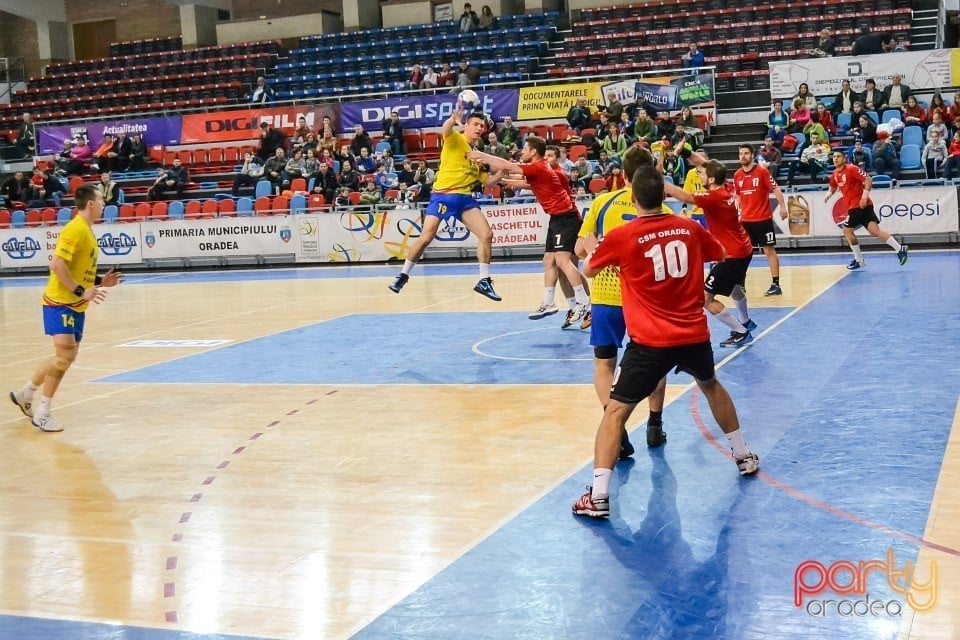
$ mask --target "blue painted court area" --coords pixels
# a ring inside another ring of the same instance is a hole
[[[591,384],[593,354],[588,331],[560,329],[561,315],[538,321],[529,321],[524,313],[483,313],[460,313],[362,314],[351,315],[100,379],[99,382],[295,384]],[[790,309],[753,309],[753,318],[763,329],[786,315]],[[718,322],[712,327],[716,342],[726,337],[728,331]],[[715,349],[717,360],[729,354],[729,350]]]
[[[869,576],[868,598],[885,602],[881,615],[821,615],[815,602],[865,599],[860,595],[804,594],[803,608],[794,606],[794,575],[799,563],[884,560],[892,547],[898,567],[916,560],[960,388],[960,281],[960,255],[913,259],[905,269],[891,261],[871,260],[870,270],[850,275],[722,368],[719,376],[734,397],[749,446],[760,453],[762,475],[740,479],[733,465],[699,431],[696,414],[725,449],[726,445],[702,398],[690,391],[664,413],[668,442],[663,449],[638,451],[635,461],[620,463],[615,471],[613,513],[609,522],[572,517],[569,507],[592,478],[589,466],[564,482],[362,631],[356,638],[452,638],[474,629],[471,638],[623,638],[684,640],[778,638],[875,640],[896,638],[901,618],[887,613],[906,606],[881,573]],[[919,566],[916,581],[927,581],[931,567]],[[585,457],[591,453],[592,442],[584,442]],[[940,576],[941,584],[957,576]]]
[[[0,615],[0,638],[7,640],[165,640],[268,640],[262,638],[217,634],[205,634],[119,625],[14,616]]]

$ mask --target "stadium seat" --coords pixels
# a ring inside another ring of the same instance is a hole
[[[140,221],[149,219],[152,212],[152,205],[148,202],[142,202],[134,205],[134,220]]]
[[[151,210],[150,218],[156,220],[166,220],[168,217],[168,201],[158,201],[153,203]]]
[[[271,213],[272,207],[271,197],[267,195],[257,197],[253,204],[253,208],[255,215],[268,215]]]
[[[62,207],[57,212],[56,220],[58,225],[66,225],[72,218],[73,213],[71,209],[67,207]],[[103,220],[106,221],[107,213],[105,206],[103,216]],[[115,215],[116,211],[116,205],[108,205],[113,206]]]
[[[188,200],[185,204],[185,219],[199,219],[202,215],[202,203],[198,200],[194,199],[192,200]]]
[[[918,169],[922,167],[921,158],[921,154],[919,146],[914,144],[904,144],[901,149],[900,156],[901,167],[903,170]]]
[[[306,213],[307,207],[307,199],[305,195],[301,193],[296,193],[290,200],[290,214],[299,214]]]
[[[183,202],[179,200],[174,200],[169,203],[167,214],[168,218],[172,220],[180,220],[184,219],[185,206]]]
[[[913,144],[920,148],[924,147],[923,136],[923,129],[919,126],[912,125],[904,128],[902,132],[902,144],[904,145]]]
[[[236,203],[236,212],[238,216],[250,216],[254,215],[253,202],[249,197],[240,197]]]
[[[219,213],[219,208],[220,204],[218,200],[211,198],[203,201],[201,208],[201,216],[208,219],[215,218]]]
[[[225,198],[219,202],[219,214],[221,217],[230,216],[236,216],[236,201],[231,198]]]
[[[254,194],[256,198],[273,195],[273,187],[272,183],[268,180],[260,180],[256,183],[255,190],[255,194]]]

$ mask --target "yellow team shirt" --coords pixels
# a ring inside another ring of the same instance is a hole
[[[62,229],[53,253],[65,261],[73,278],[86,289],[94,287],[99,249],[95,235],[89,223],[80,216],[76,216]],[[43,296],[43,304],[49,306],[67,306],[78,312],[84,311],[88,307],[89,303],[80,299],[51,272]]]
[[[594,199],[584,218],[578,236],[584,237],[592,233],[601,239],[613,229],[623,225],[637,217],[636,208],[632,201],[632,195],[630,189],[622,189],[599,195]],[[607,266],[594,276],[591,283],[591,303],[613,306],[622,306],[622,302],[619,269],[613,266]]]
[[[443,146],[441,152],[439,166],[433,187],[433,191],[471,195],[474,185],[484,182],[486,178],[479,165],[466,157],[471,147],[465,136],[454,128],[450,134],[444,138]]]
[[[682,189],[690,194],[704,192],[705,189],[700,178],[700,174],[696,168],[688,170]],[[698,206],[694,205],[688,212],[690,215],[697,214],[702,214],[703,210]]]

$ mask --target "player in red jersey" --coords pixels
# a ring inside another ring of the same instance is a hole
[[[564,273],[572,287],[577,302],[571,323],[581,321],[589,308],[589,297],[584,287],[574,250],[581,221],[568,189],[563,186],[557,174],[544,159],[546,144],[545,139],[529,134],[522,149],[520,164],[475,150],[466,154],[470,160],[487,164],[492,171],[500,171],[515,178],[504,178],[500,180],[515,186],[521,183],[515,179],[519,178],[531,189],[544,210],[550,216],[546,246],[543,258],[544,272],[544,298],[539,308],[529,315],[530,319],[539,319],[558,312],[554,300],[559,271]]]
[[[609,486],[613,466],[618,456],[622,429],[636,405],[656,388],[661,378],[675,367],[692,375],[706,398],[715,419],[729,439],[740,475],[748,475],[757,472],[760,458],[746,447],[733,401],[716,377],[706,318],[703,312],[705,299],[701,273],[703,262],[724,259],[724,249],[720,242],[697,223],[682,216],[666,214],[661,211],[664,194],[662,174],[653,167],[642,164],[634,174],[631,188],[638,215],[636,219],[611,230],[598,245],[591,235],[581,241],[589,252],[584,271],[590,278],[609,266],[619,267],[627,332],[630,337],[596,436],[593,486],[572,506],[575,514],[596,517],[609,516]]]
[[[872,201],[869,196],[872,188],[872,178],[858,166],[846,163],[846,154],[838,150],[833,153],[835,169],[829,181],[830,189],[825,201],[827,203],[838,189],[847,208],[847,216],[842,225],[842,231],[855,257],[846,268],[856,270],[866,265],[854,230],[862,225],[873,236],[884,242],[896,252],[901,265],[905,264],[908,258],[908,245],[902,245],[893,237],[879,227],[879,219],[875,213]]]
[[[753,146],[749,144],[742,144],[739,149],[739,159],[741,166],[734,175],[734,190],[738,198],[741,222],[748,234],[753,245],[761,248],[768,261],[773,283],[766,291],[765,296],[781,295],[782,291],[779,280],[779,258],[776,251],[776,231],[769,199],[770,195],[774,195],[779,205],[781,219],[786,219],[788,214],[785,198],[774,178],[766,168],[755,163]]]
[[[725,185],[726,167],[716,160],[705,160],[699,153],[692,153],[689,160],[697,166],[705,192],[690,193],[670,183],[665,183],[666,194],[688,204],[695,204],[703,210],[709,231],[725,249],[726,257],[712,267],[703,286],[707,292],[705,308],[731,329],[731,335],[719,344],[725,347],[738,347],[753,341],[752,330],[758,325],[750,318],[745,287],[745,278],[753,253],[753,246],[740,221],[735,196]],[[735,318],[715,296],[728,296],[733,299],[738,311],[739,318]]]

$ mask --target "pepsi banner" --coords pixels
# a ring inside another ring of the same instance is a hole
[[[48,265],[63,227],[59,226],[35,228],[0,229],[0,268],[44,267]],[[143,262],[139,224],[98,224],[93,227],[99,247],[98,263],[101,267],[126,264],[137,264]]]
[[[75,125],[53,126],[43,126],[38,131],[40,154],[58,154],[64,149],[64,141],[79,134],[87,137],[91,148],[95,151],[103,142],[106,133],[116,136],[122,131],[130,138],[136,133],[140,133],[148,147],[152,145],[180,145],[182,121],[180,116],[173,117],[128,119],[94,122],[83,122]]]
[[[341,133],[352,132],[355,125],[360,124],[367,131],[379,131],[383,128],[382,124],[395,110],[398,114],[399,119],[405,129],[440,127],[453,111],[457,96],[456,92],[436,95],[414,96],[404,96],[390,99],[366,101],[342,104],[340,114],[340,129]],[[517,117],[518,92],[514,90],[495,90],[493,91],[477,91],[481,101],[482,110],[496,122],[500,121],[506,116]]]

